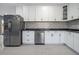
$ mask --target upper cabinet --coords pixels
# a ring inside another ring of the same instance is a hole
[[[70,3],[72,4],[68,4],[68,20],[79,19],[79,4],[75,3]]]
[[[23,18],[23,7],[21,6],[17,6],[16,9],[16,13],[17,15],[21,15]]]
[[[36,7],[34,6],[17,6],[16,9],[16,14],[21,15],[24,19],[24,21],[35,21],[36,19]]]
[[[56,6],[17,6],[16,9],[16,14],[17,14],[21,15],[24,19],[24,21],[58,21],[63,20],[63,14],[62,10],[63,12],[62,6],[58,5],[54,5]]]
[[[29,11],[28,6],[23,6],[23,15],[24,21],[29,21],[29,15],[28,17]]]
[[[34,6],[28,6],[28,15],[29,21],[36,21],[36,7]]]
[[[79,4],[77,3],[69,3],[71,4],[66,4],[60,5],[62,4],[58,5],[46,6],[25,6],[27,5],[20,6],[16,6],[16,14],[21,15],[24,19],[24,21],[65,21],[63,20],[67,18],[67,20],[79,19]]]
[[[55,11],[57,10],[55,6],[37,6],[36,11],[36,18],[37,20],[46,21],[51,21],[56,20],[57,17],[56,16],[57,12]]]

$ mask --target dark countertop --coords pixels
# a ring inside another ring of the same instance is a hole
[[[59,31],[70,31],[79,32],[79,29],[72,29],[60,28],[28,28],[26,29],[21,30],[23,31],[27,30],[34,31],[39,31],[37,30],[44,31],[50,30]]]

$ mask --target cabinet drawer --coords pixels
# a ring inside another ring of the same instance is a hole
[[[23,44],[34,44],[34,31],[23,31],[22,34],[22,38]]]

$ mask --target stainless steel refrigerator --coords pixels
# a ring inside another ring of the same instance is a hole
[[[21,16],[17,15],[4,15],[4,46],[20,46],[22,43],[21,35],[21,31],[23,27],[23,18]]]

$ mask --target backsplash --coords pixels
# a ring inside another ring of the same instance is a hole
[[[43,22],[39,21],[36,22],[32,21],[34,22],[26,21],[25,24],[25,29],[28,28],[68,28],[67,23],[65,22],[48,22],[50,21],[46,22],[48,21]]]
[[[75,20],[68,22],[68,28],[73,29],[79,29],[79,20]]]

